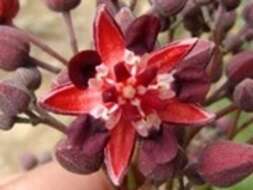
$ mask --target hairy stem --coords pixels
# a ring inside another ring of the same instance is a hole
[[[216,120],[221,118],[228,114],[233,112],[239,109],[238,108],[238,107],[233,104],[230,105],[222,109],[216,113]]]
[[[67,27],[68,35],[69,33],[70,42],[72,49],[73,53],[76,54],[78,53],[78,45],[76,37],[74,28],[73,23],[72,16],[71,18],[71,14],[68,10],[68,12],[63,12],[63,15],[64,21]]]
[[[46,63],[35,58],[31,57],[30,60],[31,58],[32,63],[39,67],[40,67],[46,70],[55,74],[58,74],[61,70],[61,69],[52,65],[50,65]]]
[[[41,49],[49,55],[53,57],[59,61],[63,64],[65,65],[69,62],[57,52],[50,47],[41,40],[36,36],[31,33],[28,32],[15,26],[15,28],[19,30],[19,32],[21,32],[24,37],[25,38],[29,41],[36,46]]]
[[[238,126],[237,130],[233,133],[232,138],[234,138],[240,133],[244,130],[251,126],[252,123],[253,125],[253,117],[251,118],[244,123],[239,127]]]
[[[205,102],[206,107],[207,106],[210,105],[215,102],[219,100],[224,97],[225,97],[226,93],[226,90],[228,85],[228,81],[225,82],[225,83],[214,92],[213,93]]]

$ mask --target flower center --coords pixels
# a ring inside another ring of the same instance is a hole
[[[128,85],[124,87],[123,86],[122,94],[124,98],[129,99],[133,99],[134,98],[136,94],[136,90],[133,86],[129,85]]]

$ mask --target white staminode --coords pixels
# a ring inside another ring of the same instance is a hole
[[[140,56],[135,55],[134,52],[133,52],[129,50],[125,50],[124,59],[126,63],[133,66],[134,65],[135,65],[139,64],[141,59]]]
[[[159,92],[159,97],[162,99],[169,99],[175,96],[175,93],[172,88],[172,84],[174,81],[173,73],[168,73],[170,74],[164,73],[166,74],[161,74],[157,75],[157,83],[153,85],[150,85],[148,88],[152,90],[158,90]]]
[[[141,136],[146,137],[149,135],[149,131],[152,129],[156,129],[157,130],[159,129],[162,122],[161,121],[158,115],[154,113],[152,114],[147,115],[144,119],[140,120],[139,121],[134,123],[134,125],[137,131]]]
[[[109,109],[103,105],[98,105],[96,106],[92,109],[90,114],[96,118],[99,119],[97,118],[101,118],[105,120],[108,120],[114,112],[118,110],[119,106],[116,104],[114,105],[110,108]]]
[[[134,52],[133,52],[129,50],[125,50],[124,59],[124,60],[126,63],[127,64],[131,66],[131,70],[130,71],[131,75],[135,76],[137,72],[137,67],[139,66],[136,66],[140,63],[141,59],[140,56],[135,55]]]
[[[106,77],[109,73],[109,68],[104,64],[102,64],[96,67],[96,69],[97,73],[96,78],[100,79]]]

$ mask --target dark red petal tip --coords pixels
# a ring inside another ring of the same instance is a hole
[[[72,58],[69,63],[69,76],[71,81],[79,88],[84,88],[88,86],[88,80],[93,77],[95,76],[96,72],[95,67],[99,65],[101,62],[101,61],[100,57],[96,51],[91,50],[87,50],[79,53]]]

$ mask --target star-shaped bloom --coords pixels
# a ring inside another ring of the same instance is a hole
[[[120,185],[127,171],[135,146],[137,137],[141,137],[148,138],[152,132],[161,130],[162,123],[168,123],[177,125],[194,126],[205,125],[213,119],[214,115],[207,112],[199,105],[195,103],[184,102],[177,97],[174,85],[175,80],[174,75],[176,73],[178,64],[192,49],[198,40],[196,39],[190,39],[173,43],[160,49],[146,53],[135,53],[128,48],[125,37],[111,15],[103,5],[99,7],[94,24],[94,39],[96,51],[90,50],[81,52],[72,59],[69,64],[69,76],[72,82],[67,82],[54,88],[50,94],[41,100],[41,105],[45,108],[57,113],[71,115],[76,115],[89,114],[98,119],[102,119],[106,122],[104,126],[109,132],[109,139],[104,148],[104,161],[109,175],[112,181],[116,185]],[[167,156],[161,159],[161,163],[168,158],[172,156]],[[165,134],[166,138],[172,136]]]

